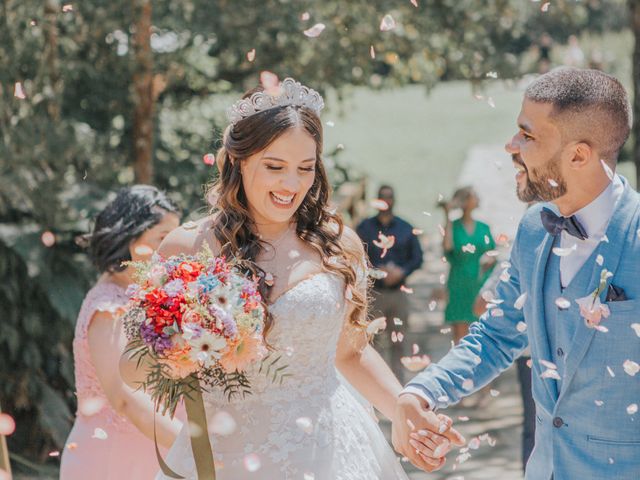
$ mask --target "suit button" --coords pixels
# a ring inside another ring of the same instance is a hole
[[[562,348],[558,348],[557,351],[557,355],[560,357],[564,356],[564,352]]]
[[[563,419],[560,417],[556,417],[553,419],[553,423],[554,427],[559,428],[563,426],[564,424]]]

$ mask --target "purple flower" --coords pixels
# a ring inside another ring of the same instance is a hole
[[[160,334],[156,333],[153,325],[147,323],[143,323],[140,328],[141,336],[145,344],[152,348],[157,354],[161,354],[167,349],[171,347],[172,345],[171,339],[167,336]]]
[[[184,281],[180,279],[176,279],[171,281],[164,285],[164,289],[168,296],[172,298],[176,296],[184,291]]]

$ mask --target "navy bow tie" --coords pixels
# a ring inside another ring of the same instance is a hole
[[[550,234],[555,236],[560,234],[563,230],[569,234],[581,240],[589,238],[584,228],[580,223],[575,216],[565,217],[561,217],[557,215],[551,210],[545,207],[540,212],[542,223],[544,227]]]

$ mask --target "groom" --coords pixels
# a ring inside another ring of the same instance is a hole
[[[526,468],[526,480],[616,479],[633,480],[640,478],[640,322],[640,198],[624,178],[614,174],[619,153],[630,132],[631,110],[627,94],[617,79],[598,71],[562,67],[538,78],[527,88],[518,121],[519,131],[506,146],[515,164],[518,197],[525,202],[545,202],[530,208],[521,221],[511,255],[510,265],[497,289],[497,298],[504,301],[490,308],[457,347],[412,380],[399,397],[393,428],[394,447],[417,464],[424,459],[418,452],[426,452],[430,441],[416,432],[438,431],[432,410],[446,407],[483,387],[512,364],[528,344],[532,350],[533,390],[537,416],[535,447]]]

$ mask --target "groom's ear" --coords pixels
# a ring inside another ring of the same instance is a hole
[[[583,168],[591,161],[594,154],[594,150],[588,143],[584,142],[576,142],[568,145],[569,164],[570,168],[574,169],[578,169]]]

